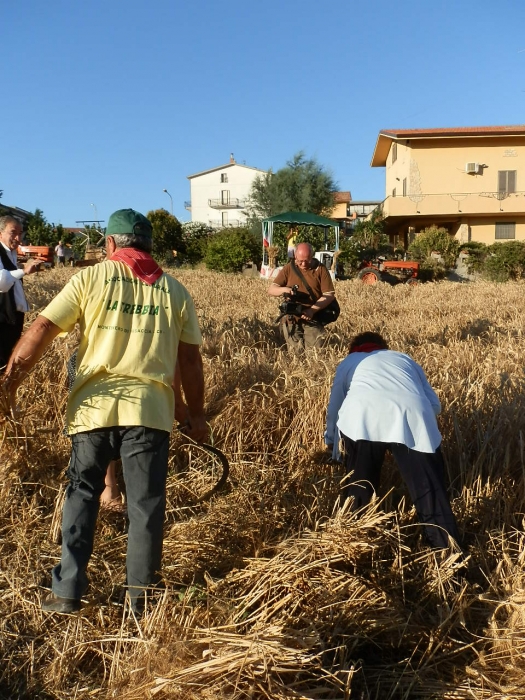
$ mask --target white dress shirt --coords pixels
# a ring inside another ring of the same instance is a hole
[[[370,353],[358,352],[351,353],[338,365],[332,388],[327,414],[326,444],[334,446],[334,459],[339,457],[339,432],[355,441],[360,440],[402,444],[419,452],[433,453],[442,442],[436,418],[441,408],[438,397],[430,386],[422,368],[411,358],[403,353],[387,350],[377,350]]]
[[[24,313],[30,310],[25,296],[21,280],[25,273],[23,270],[18,269],[11,271],[5,270],[0,258],[0,293],[7,293],[13,286],[14,290],[14,297],[17,311],[24,312]],[[16,266],[17,262],[17,255],[16,251],[11,251],[4,243],[0,242],[9,257]]]

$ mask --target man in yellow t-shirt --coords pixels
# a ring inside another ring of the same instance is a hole
[[[169,435],[173,424],[175,367],[178,359],[183,389],[188,407],[188,435],[201,444],[208,434],[204,413],[204,380],[200,350],[201,336],[192,297],[178,281],[164,273],[150,254],[152,246],[152,226],[143,215],[131,209],[116,211],[109,219],[106,234],[107,260],[76,274],[35,321],[13,351],[4,380],[12,396],[28,371],[36,364],[51,341],[61,332],[69,332],[79,325],[81,338],[77,358],[77,372],[67,405],[67,429],[72,441],[72,454],[68,472],[70,480],[63,509],[61,562],[52,571],[52,593],[43,601],[42,608],[47,611],[69,613],[79,610],[88,582],[86,571],[92,550],[100,496],[108,463],[121,457],[126,488],[129,522],[127,561],[127,583],[132,608],[139,614],[143,611],[147,590],[160,582]]]

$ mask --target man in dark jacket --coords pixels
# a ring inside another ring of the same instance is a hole
[[[0,375],[4,371],[12,351],[21,336],[24,322],[24,315],[29,309],[24,293],[21,280],[25,275],[35,273],[39,268],[39,263],[34,261],[28,261],[21,270],[17,267],[17,250],[22,234],[22,228],[20,222],[12,216],[1,216],[0,221]]]

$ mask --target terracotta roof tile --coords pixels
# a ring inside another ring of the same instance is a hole
[[[344,192],[335,192],[334,195],[334,202],[337,203],[349,203],[351,200],[351,195],[350,191],[346,191]]]
[[[525,134],[525,124],[520,125],[488,126],[462,127],[435,128],[425,129],[393,129],[381,130],[379,133],[396,138],[405,138],[426,136],[430,137],[434,136],[475,135],[480,135],[485,134],[490,135],[495,134]]]

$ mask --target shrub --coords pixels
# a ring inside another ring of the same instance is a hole
[[[419,233],[409,247],[408,252],[411,258],[421,262],[429,261],[427,267],[432,267],[431,260],[432,251],[440,254],[446,271],[455,267],[460,245],[458,241],[451,236],[445,228],[435,226],[431,226]]]
[[[261,261],[261,243],[248,228],[228,228],[218,232],[209,239],[204,260],[207,267],[212,270],[223,272],[241,272],[244,263],[251,261],[259,265]]]
[[[503,282],[513,279],[519,279],[524,277],[525,269],[525,242],[519,241],[509,241],[504,243],[495,243],[488,247],[488,254],[485,261],[484,270],[487,277],[492,281]]]
[[[489,249],[484,243],[473,241],[460,245],[460,253],[465,253],[467,256],[464,261],[470,275],[475,272],[483,272],[485,267],[485,262],[489,253]]]
[[[197,222],[187,222],[182,225],[182,236],[183,248],[180,255],[177,256],[179,261],[183,264],[188,264],[193,266],[199,263],[204,259],[209,239],[213,232],[213,229],[205,223]]]

